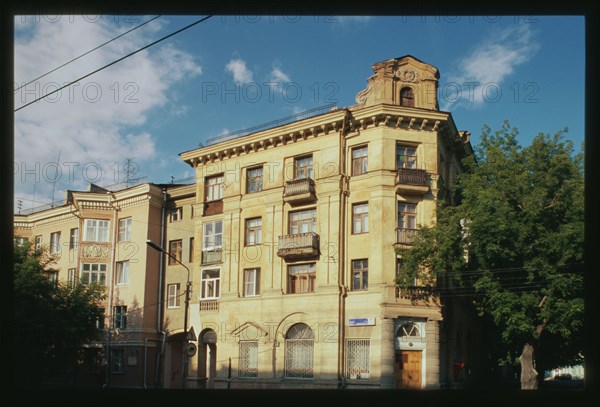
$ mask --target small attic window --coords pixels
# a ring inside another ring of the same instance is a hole
[[[409,107],[413,107],[415,106],[414,101],[414,94],[411,88],[409,87],[405,87],[401,89],[400,96],[400,105],[403,106]]]

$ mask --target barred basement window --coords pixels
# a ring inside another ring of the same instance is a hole
[[[258,369],[258,341],[240,341],[239,344],[239,378],[253,378],[257,377]]]
[[[370,339],[347,339],[347,357],[346,364],[347,368],[346,375],[346,379],[365,380],[370,379]]]

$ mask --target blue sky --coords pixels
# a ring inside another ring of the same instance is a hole
[[[216,16],[98,73],[69,88],[15,112],[15,211],[20,198],[24,209],[62,198],[64,189],[85,189],[89,180],[103,186],[123,180],[122,166],[128,157],[133,159],[137,176],[147,176],[149,181],[162,182],[192,176],[194,171],[180,160],[178,153],[196,148],[198,144],[218,135],[250,127],[330,103],[349,107],[372,73],[371,64],[409,54],[437,67],[441,74],[439,94],[440,108],[451,112],[459,129],[472,131],[472,145],[477,145],[484,123],[497,130],[506,118],[519,129],[521,145],[528,145],[537,132],[554,133],[566,127],[578,151],[584,139],[585,21],[583,17],[539,16],[412,16],[408,17],[264,16]],[[16,16],[15,21],[15,88],[132,28],[154,16]],[[164,16],[31,84],[15,91],[15,108],[88,73],[194,21],[202,16]]]

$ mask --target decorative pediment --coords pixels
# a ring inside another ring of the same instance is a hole
[[[269,333],[266,330],[256,323],[249,321],[247,321],[232,331],[231,330],[231,334],[235,336],[239,336],[243,335],[244,331],[251,327],[251,326],[255,328],[262,338],[263,337],[267,337]],[[257,339],[256,335],[252,335],[252,339]]]

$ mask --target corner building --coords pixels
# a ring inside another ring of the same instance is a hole
[[[186,387],[231,388],[436,388],[450,380],[451,365],[443,333],[443,306],[435,291],[416,282],[402,291],[396,286],[396,273],[403,249],[408,249],[418,228],[435,223],[437,200],[452,203],[450,188],[461,168],[461,160],[472,152],[468,132],[458,131],[450,113],[439,111],[437,99],[438,69],[413,57],[407,56],[376,63],[366,88],[357,94],[355,104],[182,153],[181,158],[196,170],[193,260],[189,323],[196,333],[197,353],[189,359]],[[165,366],[178,366],[180,342],[173,341],[174,360],[165,362]]]

